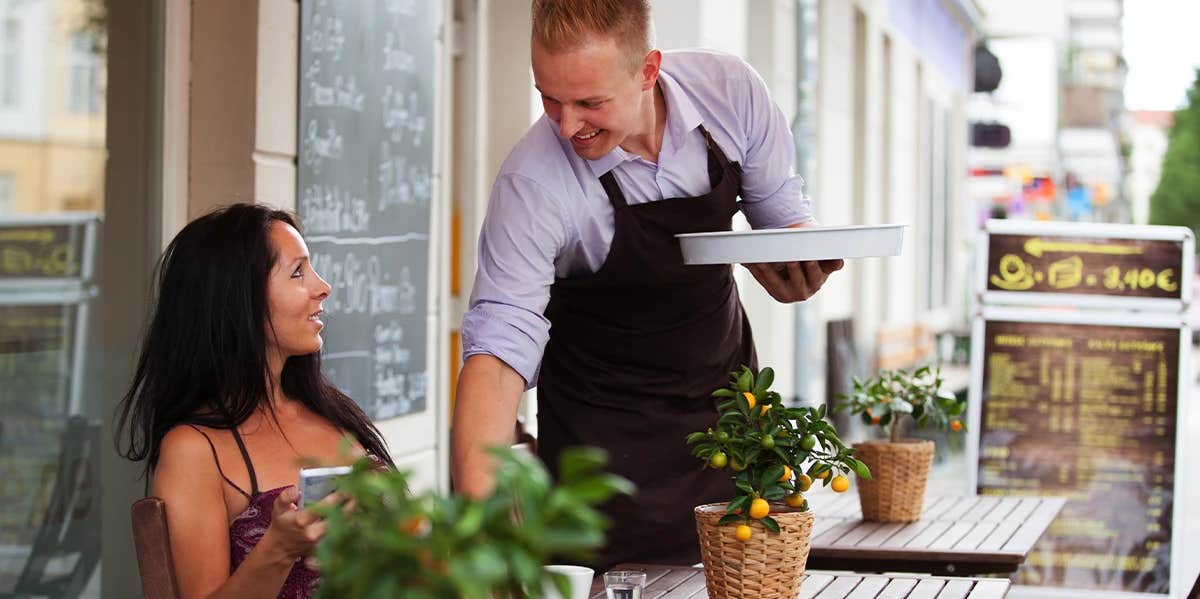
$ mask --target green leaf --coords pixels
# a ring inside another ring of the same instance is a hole
[[[869,469],[866,464],[858,460],[853,460],[853,467],[857,476],[863,479],[871,480],[871,474]]]
[[[779,524],[770,515],[759,520],[764,526],[766,528],[773,533],[778,534],[780,530]]]
[[[720,397],[733,398],[738,394],[732,389],[726,388],[718,389],[711,394],[712,397]]]
[[[741,372],[737,376],[737,390],[740,392],[747,392],[752,390],[751,383],[753,376],[749,368],[743,367]]]
[[[752,486],[748,483],[742,480],[735,480],[734,485],[739,489],[747,493],[753,493],[755,492]]]
[[[744,510],[752,499],[750,495],[739,495],[729,502],[727,508],[727,512],[732,513],[740,510]]]
[[[606,453],[601,449],[590,447],[576,447],[563,452],[560,457],[559,476],[561,480],[572,480],[599,471],[607,461]],[[544,474],[544,470],[540,472]]]
[[[778,481],[784,473],[784,466],[775,463],[766,469],[761,478],[761,486],[765,488]]]
[[[768,501],[777,501],[784,498],[786,496],[786,492],[781,486],[774,486],[767,489],[761,496]]]
[[[727,513],[719,519],[718,526],[723,526],[744,520],[744,516],[737,514]]]
[[[762,393],[768,389],[772,385],[774,378],[773,368],[767,367],[760,370],[757,380],[754,387],[754,393],[757,395]]]
[[[686,444],[690,445],[708,438],[707,433],[701,432],[693,432],[687,436],[685,440]]]

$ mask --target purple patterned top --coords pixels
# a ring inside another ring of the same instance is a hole
[[[230,526],[231,574],[235,571],[266,533],[271,521],[273,504],[278,496],[287,486],[258,493],[251,498],[250,503],[246,509],[234,519]],[[291,570],[278,595],[278,599],[306,599],[312,596],[321,579],[319,573],[306,567],[303,558],[298,558]]]

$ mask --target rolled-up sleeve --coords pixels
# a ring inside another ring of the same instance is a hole
[[[749,80],[738,91],[739,112],[744,115],[745,155],[742,164],[743,173],[740,208],[753,228],[777,228],[810,221],[814,218],[811,203],[803,189],[804,181],[794,170],[795,147],[792,133],[785,116],[777,104],[771,99],[764,81],[753,69],[746,65]]]
[[[477,354],[489,354],[505,362],[525,379],[527,389],[536,384],[538,368],[549,336],[550,322],[544,315],[555,276],[555,261],[568,239],[567,221],[555,197],[535,182],[525,177],[510,174],[500,176],[493,187],[487,214],[480,235],[477,270],[469,307],[461,328],[464,359]]]

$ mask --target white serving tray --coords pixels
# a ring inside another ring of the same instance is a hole
[[[894,256],[899,255],[902,247],[904,224],[885,224],[881,225],[825,226],[745,231],[730,231],[678,234],[685,265],[785,262]]]

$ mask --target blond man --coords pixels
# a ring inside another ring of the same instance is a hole
[[[685,434],[710,427],[716,420],[715,402],[708,395],[743,364],[757,368],[753,340],[729,266],[684,266],[675,234],[730,229],[733,214],[740,209],[755,228],[801,227],[812,222],[812,209],[792,168],[795,150],[785,116],[771,100],[762,79],[740,58],[708,51],[662,52],[652,47],[650,4],[644,0],[533,0],[532,68],[545,113],[511,151],[496,179],[481,236],[477,271],[470,309],[463,322],[464,357],[453,424],[453,472],[456,488],[475,496],[491,491],[493,468],[484,448],[510,443],[520,395],[538,385],[538,453],[552,469],[563,447],[586,444],[608,450],[611,470],[638,484],[636,495],[614,499],[604,509],[614,523],[594,565],[602,569],[624,560],[688,565],[699,560],[692,506],[729,498],[729,477],[699,467],[684,443]],[[841,261],[746,266],[778,302],[802,301],[812,296]]]

